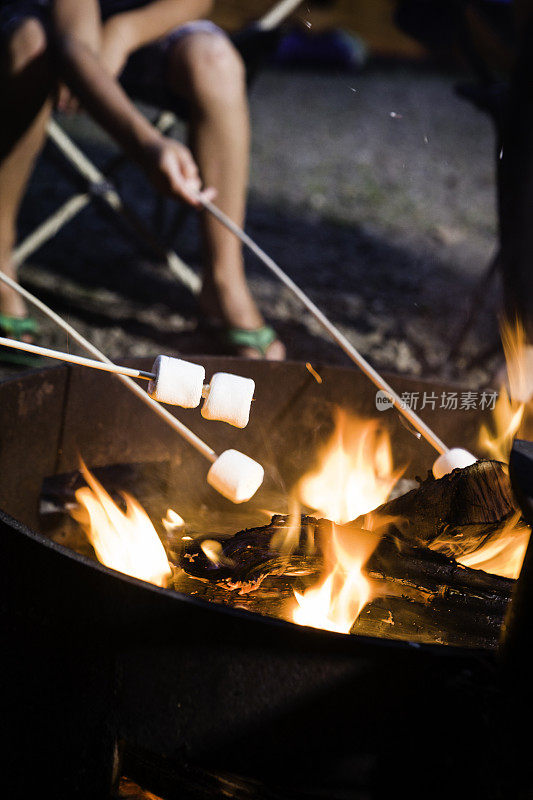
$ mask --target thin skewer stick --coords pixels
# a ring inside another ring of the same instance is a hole
[[[400,397],[392,388],[353,346],[338,329],[278,265],[275,261],[262,250],[250,237],[213,203],[200,195],[199,200],[203,207],[228,229],[261,260],[266,267],[293,293],[350,358],[377,387],[388,395],[392,403],[396,408],[439,454],[447,452],[448,448],[416,413],[402,402]]]
[[[27,352],[62,361],[120,375],[147,380],[151,380],[156,378],[155,374],[140,370],[94,360],[68,353],[38,346],[34,344],[7,338],[0,337],[0,345],[21,351]]]
[[[208,460],[213,464],[218,458],[217,453],[187,427],[176,418],[163,406],[152,398],[137,384],[129,376],[118,374],[118,379],[143,402],[147,405],[166,422],[184,439]],[[85,350],[93,355],[98,361],[115,366],[108,358],[74,328],[40,300],[9,277],[0,271],[0,281],[18,293],[50,319],[71,337]]]
[[[274,29],[283,22],[285,18],[297,8],[304,0],[281,0],[277,4],[260,18],[257,24],[258,27],[266,31]]]

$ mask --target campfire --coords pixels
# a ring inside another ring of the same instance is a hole
[[[397,421],[396,412],[376,413],[375,390],[353,369],[319,366],[320,384],[303,364],[246,363],[241,369],[256,382],[256,399],[248,428],[240,432],[198,418],[191,422],[194,432],[212,442],[217,453],[236,446],[265,465],[267,480],[254,502],[235,507],[206,484],[204,460],[168,434],[168,428],[110,377],[97,382],[82,368],[46,370],[0,386],[2,427],[2,601],[9,632],[7,644],[9,703],[7,723],[22,763],[11,769],[8,786],[66,783],[71,797],[107,796],[113,765],[160,796],[180,796],[183,767],[224,771],[290,787],[289,797],[311,783],[327,788],[346,773],[349,786],[376,786],[389,774],[393,782],[416,748],[426,774],[452,777],[456,751],[472,753],[471,795],[491,781],[491,765],[497,764],[498,726],[486,713],[487,691],[493,691],[497,646],[522,557],[529,531],[519,517],[505,462],[482,450],[477,439],[482,427],[498,440],[494,414],[469,408],[460,414],[463,430],[453,433],[459,414],[437,411],[431,421],[448,442],[489,457],[436,481],[428,472],[435,454]],[[397,377],[400,393],[441,392],[441,388]],[[231,360],[204,358],[206,371],[236,371]],[[112,544],[100,543],[93,533],[102,526]],[[110,570],[95,560],[110,548]],[[37,759],[38,770],[26,770],[26,753]],[[413,794],[420,794],[424,772],[416,773]],[[86,408],[95,408],[103,424],[96,427]],[[90,468],[80,473],[79,453]],[[396,737],[399,720],[407,735]],[[132,520],[140,531],[126,532]]]
[[[376,419],[362,419],[337,406],[332,409],[333,430],[318,449],[313,462],[295,483],[287,499],[289,514],[268,513],[270,524],[221,535],[204,520],[205,530],[180,509],[168,509],[165,517],[154,522],[133,497],[124,494],[115,501],[84,464],[81,471],[87,485],[77,489],[71,515],[86,533],[97,558],[104,564],[126,574],[194,596],[284,619],[301,625],[343,633],[368,633],[383,637],[454,643],[461,625],[475,643],[495,647],[514,580],[518,577],[530,534],[515,504],[506,464],[511,444],[527,411],[524,403],[512,400],[503,388],[496,403],[490,424],[481,426],[478,451],[489,457],[440,479],[407,480],[402,477],[407,464],[396,464],[389,433]],[[517,382],[516,357],[510,370]]]

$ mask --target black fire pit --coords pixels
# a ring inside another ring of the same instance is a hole
[[[6,797],[29,799],[47,790],[57,799],[109,797],[115,778],[123,772],[167,798],[205,797],[191,787],[185,793],[179,777],[200,770],[242,775],[272,787],[270,796],[348,798],[380,797],[409,791],[410,796],[509,797],[508,732],[501,723],[496,653],[463,646],[426,645],[328,633],[208,603],[119,574],[50,540],[43,531],[40,504],[44,480],[77,470],[79,453],[91,468],[119,464],[168,464],[164,487],[170,506],[180,510],[180,502],[241,514],[204,482],[208,464],[111,376],[65,366],[43,370],[0,385],[0,535],[1,605],[4,678],[2,682],[6,767],[1,776]],[[327,431],[333,403],[380,420],[390,428],[394,450],[408,466],[408,475],[425,475],[435,455],[402,425],[395,410],[376,412],[375,390],[356,370],[315,366],[324,381],[320,385],[303,365],[199,357],[209,376],[217,370],[235,371],[255,379],[257,387],[250,425],[243,431],[203,420],[198,412],[178,410],[177,415],[219,452],[233,446],[265,464],[268,479],[254,503],[263,508],[276,491],[281,495],[312,462],[315,450]],[[456,412],[420,412],[447,444],[473,447],[483,413],[475,410]],[[449,388],[390,378],[398,392],[441,393]]]

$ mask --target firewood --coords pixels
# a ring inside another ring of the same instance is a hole
[[[185,572],[194,577],[212,581],[230,589],[239,589],[243,594],[258,587],[267,575],[278,575],[288,577],[315,575],[320,571],[323,562],[319,552],[309,546],[309,539],[313,541],[317,529],[318,521],[312,517],[302,516],[295,536],[296,542],[293,551],[285,555],[272,545],[272,537],[277,536],[281,539],[288,535],[291,527],[291,518],[283,515],[274,515],[269,525],[244,530],[227,539],[222,540],[222,560],[214,561],[208,557],[202,548],[202,539],[196,539],[187,546],[181,555],[180,565]]]
[[[181,556],[180,566],[189,576],[211,582],[226,590],[236,590],[242,595],[259,588],[267,577],[279,580],[279,584],[311,584],[323,570],[325,543],[332,524],[329,520],[319,520],[303,515],[294,550],[285,556],[271,545],[273,536],[288,532],[291,526],[291,518],[275,514],[270,525],[244,530],[232,537],[221,541],[222,563],[213,563],[202,549],[202,542],[199,538],[188,544]],[[392,593],[401,593],[418,601],[434,597],[453,598],[455,603],[464,601],[487,610],[504,610],[509,599],[514,580],[459,565],[455,559],[425,547],[399,540],[393,536],[362,531],[355,522],[337,528],[344,533],[353,531],[354,538],[362,534],[376,536],[377,546],[363,570],[370,578],[396,588]],[[309,550],[309,541],[314,541],[315,549]]]
[[[407,542],[390,535],[362,531],[356,523],[337,527],[343,533],[376,537],[379,543],[362,571],[371,582],[375,597],[352,627],[353,633],[391,638],[398,638],[486,647],[495,646],[515,581],[459,565],[453,558],[412,542]],[[293,589],[303,591],[318,579],[323,569],[331,522],[303,516],[295,538],[295,549],[285,557],[270,545],[273,536],[287,535],[294,520],[277,514],[269,525],[242,531],[221,542],[222,563],[215,564],[204,553],[199,540],[189,543],[182,555],[180,565],[184,572],[174,588],[210,600],[276,617],[286,617],[288,608],[294,604]],[[311,540],[316,545],[313,553],[308,549]]]
[[[492,526],[498,527],[516,512],[517,508],[510,482],[507,466],[497,461],[483,460],[461,470],[456,470],[437,481],[431,474],[416,488],[388,502],[356,521],[364,527],[378,527],[381,520],[387,518],[393,520],[394,532],[401,538],[427,545],[445,533],[449,536],[469,536],[480,540],[486,537]]]
[[[288,536],[294,521],[287,515],[274,515],[270,524],[241,531],[229,538],[221,539],[221,559],[213,560],[202,550],[202,538],[189,542],[180,556],[180,566],[190,576],[213,582],[231,589],[259,585],[266,576],[279,576],[283,578],[312,578],[322,571],[324,564],[324,545],[332,525],[331,521],[301,515],[293,549],[285,555],[272,544],[273,536],[282,541],[284,536]],[[407,581],[431,590],[444,584],[474,591],[493,588],[496,598],[502,595],[507,600],[509,587],[513,581],[461,566],[453,558],[414,542],[404,541],[389,533],[375,533],[362,531],[358,521],[337,527],[342,532],[353,530],[354,537],[363,533],[376,536],[378,543],[366,569],[381,574],[385,580]]]

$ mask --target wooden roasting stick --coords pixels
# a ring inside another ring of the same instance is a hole
[[[146,405],[167,423],[187,442],[212,464],[207,474],[207,481],[214,489],[233,503],[243,503],[251,499],[263,482],[264,472],[262,465],[238,450],[228,449],[219,455],[192,431],[175,417],[163,406],[151,397],[127,375],[117,374],[118,379]],[[0,270],[0,280],[37,308],[97,359],[114,367],[113,362],[63,319],[44,303],[2,272]]]
[[[401,401],[400,397],[382,377],[356,349],[338,329],[280,267],[271,257],[267,254],[238,226],[213,203],[199,196],[199,200],[203,207],[228,229],[261,260],[264,265],[294,294],[320,324],[330,335],[348,356],[378,388],[389,396],[393,405],[439,454],[447,453],[448,448],[416,413]]]
[[[296,8],[302,4],[303,0],[282,0],[276,4],[265,14],[257,21],[257,27],[265,31],[269,31],[274,29],[284,21]]]
[[[145,404],[166,422],[186,441],[211,463],[207,476],[207,481],[215,490],[234,503],[241,503],[251,499],[263,482],[264,471],[261,465],[245,454],[233,449],[226,450],[219,455],[191,430],[175,417],[162,405],[151,397],[127,375],[117,374],[118,379]],[[31,304],[37,308],[74,339],[79,345],[105,364],[115,367],[111,361],[75,329],[65,321],[44,303],[0,271],[0,280],[22,296]]]
[[[42,347],[34,344],[2,337],[0,337],[0,345],[14,349],[51,358],[62,361],[120,375],[147,380],[152,380],[157,376],[153,373],[101,361],[97,361],[73,354]]]
[[[127,375],[120,374],[116,376],[143,402],[170,425],[183,438],[207,459],[213,463],[217,460],[217,453],[205,443],[158,402],[149,397],[143,389],[139,386]],[[85,350],[95,357],[100,362],[115,368],[113,362],[109,359],[74,328],[40,300],[9,277],[0,271],[0,281],[16,291],[32,305],[38,309],[68,334]]]

